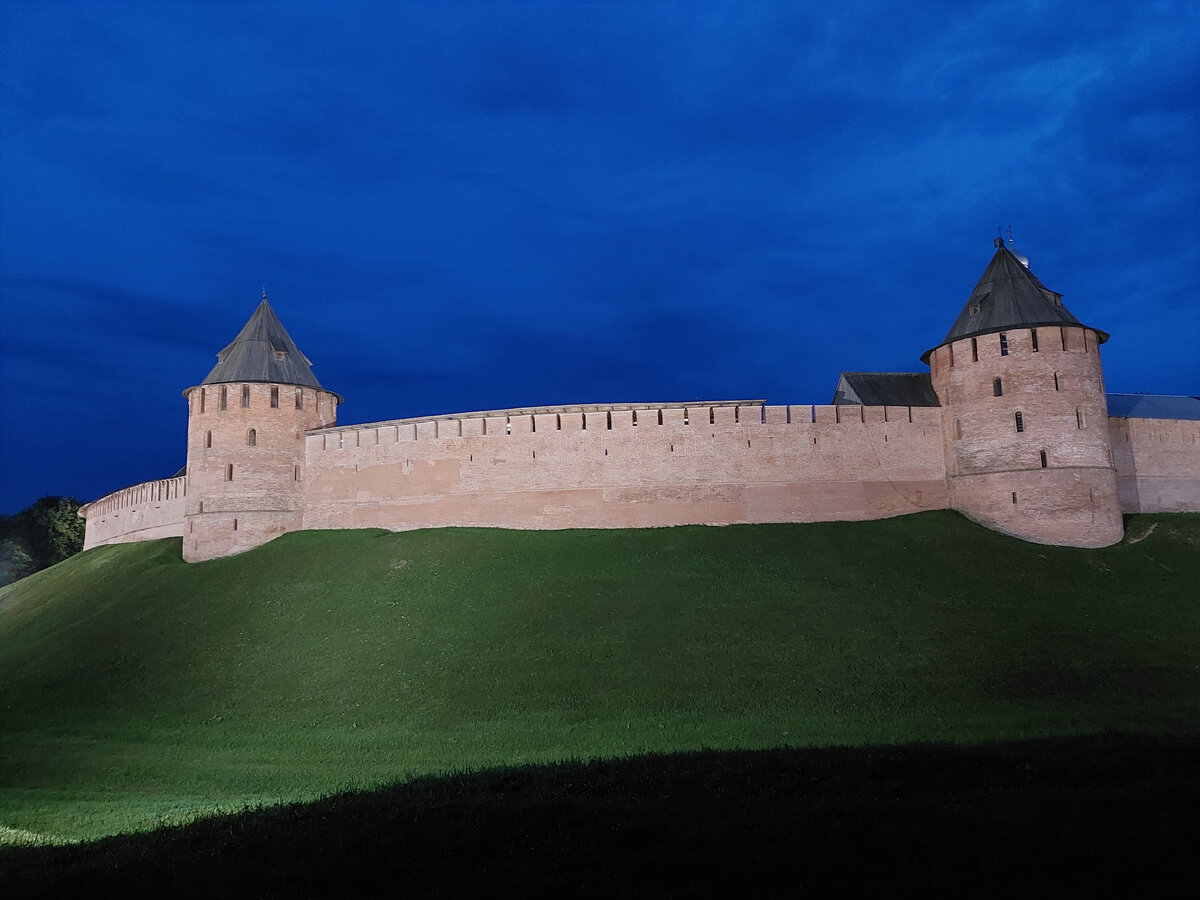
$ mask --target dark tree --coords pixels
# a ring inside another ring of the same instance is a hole
[[[6,584],[70,557],[82,549],[85,523],[77,514],[80,504],[75,498],[50,496],[41,498],[29,507],[12,516],[0,517],[0,584]]]

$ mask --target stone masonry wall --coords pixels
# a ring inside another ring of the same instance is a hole
[[[1121,508],[1123,513],[1200,511],[1200,421],[1126,418],[1112,418],[1109,422]]]
[[[942,450],[941,410],[934,408],[831,406],[694,406],[600,407],[597,411],[515,411],[491,416],[472,414],[324,429],[308,434],[305,528],[381,527],[395,530],[456,525],[519,528],[593,528],[874,519],[948,506]]]
[[[1054,326],[987,334],[959,340],[935,350],[931,358],[933,384],[944,407],[945,456],[951,507],[996,530],[1036,542],[1085,547],[1106,546],[1120,540],[1123,533],[1097,335],[1091,328]]]
[[[264,383],[206,384],[186,391],[189,403],[187,468],[190,493],[186,506],[183,554],[186,560],[194,561],[232,554],[260,545],[284,533],[303,527],[306,456],[305,435],[308,430],[336,422],[337,395],[322,390]]]
[[[78,513],[86,519],[84,549],[110,544],[182,536],[184,527],[184,509],[186,490],[186,477],[178,477],[141,483],[113,493],[84,505]]]

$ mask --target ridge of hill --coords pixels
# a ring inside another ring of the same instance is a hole
[[[181,822],[218,810],[301,799],[433,773],[707,749],[998,741],[1107,732],[1189,734],[1200,719],[1200,612],[1193,579],[1200,568],[1200,515],[1134,516],[1122,545],[1089,551],[1029,544],[992,533],[950,512],[936,512],[878,522],[615,531],[517,532],[478,529],[293,533],[243,555],[188,566],[180,561],[178,539],[97,548],[0,590],[0,826],[33,836],[88,837]]]

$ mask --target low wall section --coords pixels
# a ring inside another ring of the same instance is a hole
[[[767,407],[724,405],[570,408],[560,411],[524,410],[384,422],[319,430],[307,434],[305,529],[379,527],[395,530],[453,525],[519,528],[611,528],[679,525],[875,519],[948,506],[939,408],[832,406]]]
[[[186,494],[186,477],[180,477],[151,481],[125,488],[82,506],[78,513],[86,519],[84,550],[101,545],[183,536],[184,498]]]
[[[1111,418],[1109,422],[1122,513],[1157,512],[1200,512],[1200,421],[1167,419]]]

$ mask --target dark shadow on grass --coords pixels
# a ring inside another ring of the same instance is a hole
[[[1128,886],[1160,896],[1184,889],[1200,824],[1200,737],[1101,736],[963,746],[944,745],[694,753],[497,770],[418,780],[379,789],[204,820],[190,825],[65,847],[13,848],[0,852],[0,882],[7,898],[66,896],[239,896],[286,897],[388,895],[649,896],[763,896],[819,890],[822,895],[901,886],[967,895],[1110,895]]]

